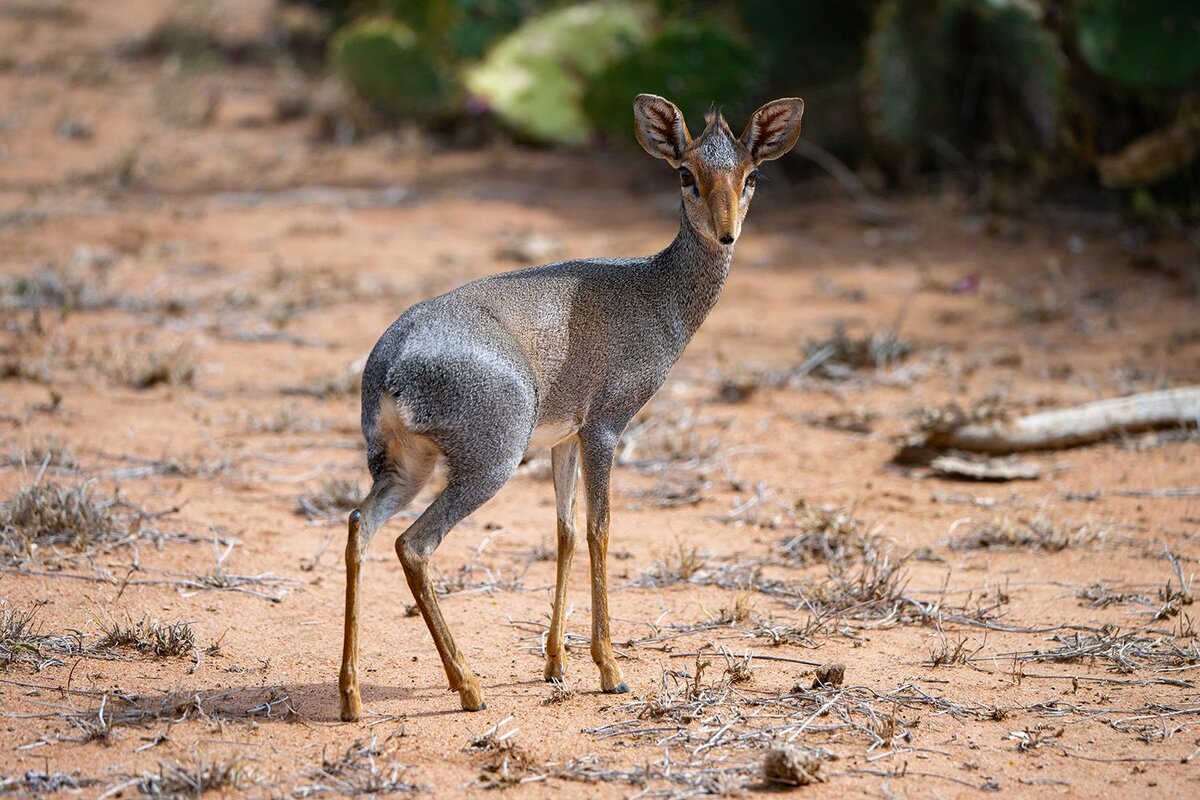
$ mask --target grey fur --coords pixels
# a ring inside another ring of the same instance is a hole
[[[537,432],[546,432],[553,455],[559,529],[559,576],[546,677],[559,679],[565,666],[562,607],[575,537],[575,474],[581,467],[587,506],[587,536],[592,572],[593,655],[605,691],[627,691],[609,643],[605,558],[607,547],[611,466],[616,445],[627,424],[657,390],[718,299],[728,274],[734,248],[718,240],[735,240],[754,189],[743,180],[756,165],[717,113],[699,138],[692,143],[677,108],[662,98],[642,94],[635,102],[638,139],[651,154],[678,166],[681,157],[696,172],[696,185],[681,190],[681,226],[670,246],[650,257],[572,260],[486,277],[411,307],[388,328],[370,354],[363,374],[361,424],[374,486],[351,520],[347,552],[347,622],[341,682],[344,719],[354,719],[361,710],[357,678],[357,569],[374,532],[419,492],[440,453],[449,465],[447,487],[396,542],[396,551],[443,661],[451,686],[460,692],[464,709],[483,708],[479,685],[445,627],[427,571],[427,559],[454,525],[493,496],[512,475]]]
[[[492,464],[522,456],[538,423],[574,427],[603,424],[617,435],[663,383],[669,370],[717,300],[727,276],[733,250],[707,243],[686,222],[670,247],[648,258],[571,260],[487,277],[412,307],[383,334],[368,360],[362,381],[362,429],[368,445],[368,464],[374,480],[383,480],[398,467],[387,456],[388,442],[378,424],[380,402],[395,402],[411,422],[410,430],[434,441],[451,464]]]
[[[712,169],[731,170],[749,159],[749,152],[745,146],[733,136],[720,112],[716,112],[715,121],[711,122],[696,143],[695,148],[702,158]]]

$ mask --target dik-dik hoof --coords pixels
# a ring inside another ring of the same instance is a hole
[[[462,709],[468,711],[480,711],[486,709],[486,704],[483,699],[481,690],[476,680],[472,679],[459,688],[461,707]]]
[[[559,656],[548,656],[544,671],[544,679],[547,683],[556,681],[561,682],[565,681],[567,670],[567,659],[565,653]]]
[[[344,722],[356,722],[362,717],[362,705],[361,700],[357,697],[353,697],[349,698],[343,697],[340,712],[340,719]]]
[[[600,665],[601,681],[601,688],[604,693],[624,693],[629,691],[629,687],[624,681],[621,671],[616,665],[611,663],[606,665]]]

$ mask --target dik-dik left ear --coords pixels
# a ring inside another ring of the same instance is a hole
[[[664,98],[649,94],[639,94],[634,101],[635,130],[638,141],[650,155],[667,160],[672,166],[678,168],[684,151],[692,141],[682,114],[674,104]]]
[[[801,121],[804,109],[804,101],[799,98],[783,98],[763,105],[752,116],[740,139],[749,151],[755,163],[777,159],[792,149],[799,137],[801,130]]]

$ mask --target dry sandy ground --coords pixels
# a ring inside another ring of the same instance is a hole
[[[342,618],[344,512],[297,513],[337,481],[366,484],[352,373],[386,325],[413,301],[517,264],[501,251],[528,233],[557,240],[565,256],[640,254],[662,247],[675,232],[673,175],[656,161],[511,149],[435,152],[419,139],[382,138],[344,149],[311,139],[311,121],[275,121],[282,68],[119,56],[119,45],[153,29],[167,3],[0,3],[0,274],[3,280],[0,497],[9,504],[33,483],[89,489],[138,534],[123,545],[0,555],[0,613],[36,613],[37,634],[0,669],[0,793],[27,794],[70,776],[62,795],[128,797],[187,788],[175,769],[221,784],[212,765],[238,768],[215,794],[298,797],[406,788],[439,796],[477,796],[499,783],[510,796],[656,796],[767,791],[758,772],[766,748],[786,741],[818,751],[824,784],[794,791],[825,796],[1194,796],[1200,792],[1196,643],[1189,582],[1200,552],[1199,440],[1189,431],[1167,431],[1027,457],[1044,469],[1041,480],[1003,484],[956,483],[890,464],[897,438],[916,429],[922,409],[985,400],[1012,414],[1200,380],[1196,248],[1175,234],[1148,235],[1109,215],[1055,208],[1020,219],[973,214],[954,192],[890,205],[886,224],[868,226],[832,186],[774,180],[758,194],[722,301],[638,426],[616,471],[611,565],[614,635],[631,694],[603,696],[589,656],[586,552],[575,558],[568,690],[543,684],[541,647],[553,578],[553,505],[545,452],[535,452],[509,487],[452,533],[435,557],[447,619],[486,689],[487,711],[459,712],[389,544],[405,523],[397,518],[374,541],[364,579],[364,721],[339,723],[336,690]],[[912,353],[875,367],[802,371],[810,346],[841,328],[853,339],[894,332]],[[196,644],[175,657],[100,642],[109,627],[141,620],[188,624]],[[807,533],[848,550],[789,559],[780,542]],[[843,686],[813,689],[809,663],[844,662]],[[994,547],[950,547],[990,524],[1002,532]]]

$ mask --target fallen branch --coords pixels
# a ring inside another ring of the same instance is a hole
[[[970,423],[948,430],[937,430],[927,433],[923,448],[950,448],[967,451],[1000,454],[1034,450],[1067,448],[1096,441],[1117,434],[1181,426],[1196,426],[1200,421],[1200,385],[1134,395],[1090,403],[1071,408],[1039,413],[1002,423]]]

